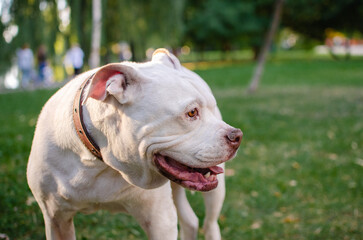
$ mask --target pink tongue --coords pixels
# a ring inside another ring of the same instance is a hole
[[[209,167],[209,169],[211,172],[215,174],[219,174],[224,172],[223,168],[222,168],[218,166],[212,166],[214,167]]]

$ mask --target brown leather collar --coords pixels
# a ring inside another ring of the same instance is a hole
[[[102,161],[102,157],[99,146],[97,144],[93,139],[87,130],[83,121],[82,98],[83,92],[85,87],[86,87],[93,75],[87,79],[85,80],[77,91],[74,101],[73,106],[73,120],[77,134],[82,142],[92,154]]]

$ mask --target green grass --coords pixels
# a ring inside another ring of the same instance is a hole
[[[223,115],[225,121],[243,130],[244,137],[238,156],[227,165],[229,175],[226,179],[227,185],[227,194],[220,221],[223,239],[363,239],[363,67],[363,60],[348,61],[276,59],[267,63],[261,85],[257,93],[252,95],[245,94],[254,65],[250,62],[215,65],[209,69],[207,64],[197,71],[211,86]],[[42,216],[36,203],[26,203],[31,195],[26,183],[25,170],[36,119],[42,106],[55,90],[0,94],[0,107],[2,111],[0,118],[0,233],[4,233],[13,239],[44,239],[44,229]],[[78,239],[146,239],[145,234],[131,217],[121,214],[116,215],[101,211],[90,215],[78,214],[75,220]],[[204,212],[201,194],[188,194],[192,205],[202,223]],[[201,232],[198,239],[204,239]]]

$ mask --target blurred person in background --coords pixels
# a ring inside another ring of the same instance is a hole
[[[71,48],[67,51],[65,58],[65,64],[66,68],[71,65],[73,68],[74,73],[72,74],[77,75],[81,72],[83,65],[84,52],[83,51],[79,46],[78,44],[73,44]]]
[[[43,87],[50,85],[53,80],[53,74],[52,70],[49,65],[47,61],[47,57],[46,48],[44,45],[41,45],[38,49],[37,53],[38,69],[38,77],[36,82],[36,86]]]
[[[33,77],[33,68],[34,64],[33,53],[28,44],[26,42],[16,53],[18,62],[18,66],[21,71],[21,87],[24,88],[28,88]]]

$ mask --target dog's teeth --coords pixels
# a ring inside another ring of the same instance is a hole
[[[210,172],[208,172],[203,176],[207,179],[208,179],[210,175]]]
[[[216,175],[212,175],[207,179],[210,181],[215,181],[217,179]]]

